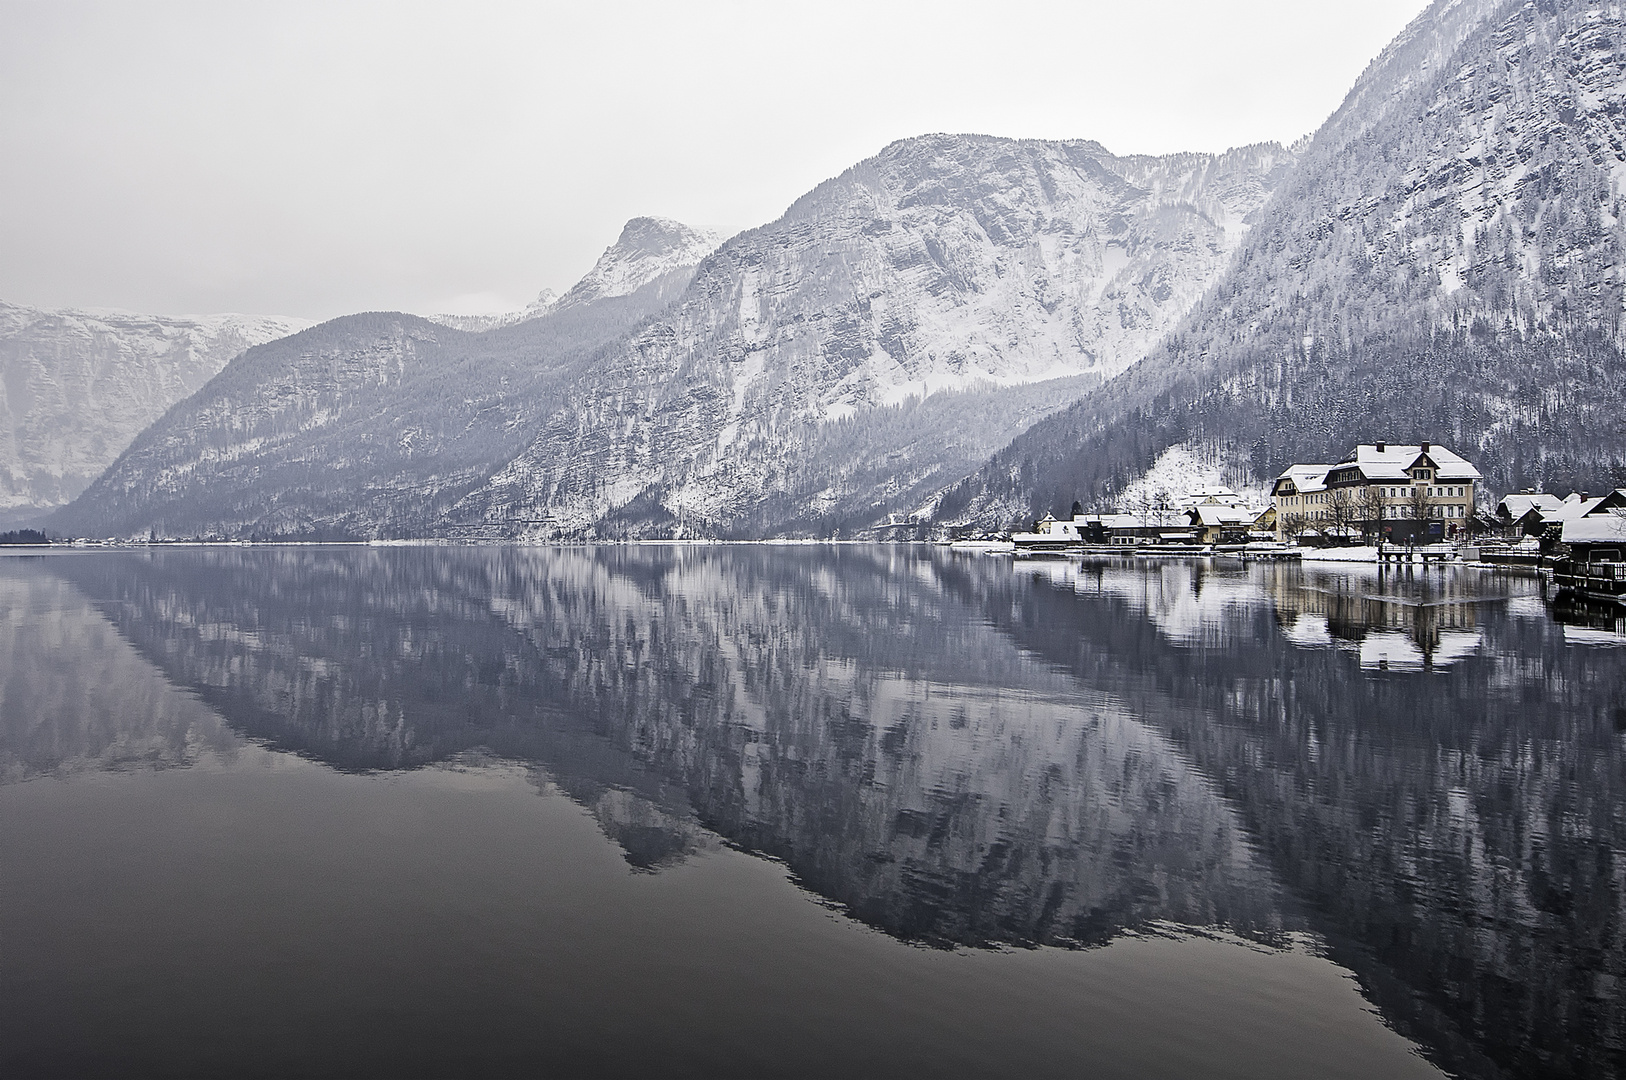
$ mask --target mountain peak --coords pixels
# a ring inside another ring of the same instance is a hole
[[[498,314],[476,315],[439,314],[427,316],[431,322],[471,332],[482,332],[520,323],[599,300],[630,295],[653,283],[662,282],[662,294],[674,296],[686,285],[695,267],[721,243],[715,234],[696,230],[674,220],[641,215],[626,222],[616,242],[606,248],[590,271],[562,296],[545,287],[525,309]]]
[[[633,218],[626,222],[617,241],[605,250],[589,273],[553,305],[554,310],[560,310],[598,299],[628,295],[677,271],[690,271],[718,246],[720,239],[714,234],[697,230],[671,219],[643,216]]]

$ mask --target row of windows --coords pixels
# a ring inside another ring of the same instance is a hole
[[[1455,518],[1460,519],[1466,516],[1467,507],[1462,504],[1442,504],[1428,507],[1428,516],[1432,518]],[[1382,517],[1391,520],[1409,519],[1411,515],[1409,506],[1387,506],[1382,509]],[[1303,516],[1312,520],[1325,520],[1331,517],[1330,512],[1317,510],[1308,512]]]
[[[1470,490],[1467,486],[1453,485],[1429,486],[1427,490],[1428,497],[1441,498],[1466,498]],[[1286,505],[1319,504],[1328,502],[1328,493],[1317,493],[1296,496],[1292,495],[1282,496]],[[1409,486],[1393,487],[1386,486],[1377,489],[1381,498],[1406,499],[1410,498],[1413,489]]]
[[[1466,506],[1462,504],[1444,504],[1429,507],[1429,516],[1433,518],[1462,518],[1466,516]],[[1387,519],[1402,519],[1410,517],[1410,508],[1405,506],[1389,506],[1384,508],[1383,516]]]

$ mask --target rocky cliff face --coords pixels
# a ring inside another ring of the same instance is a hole
[[[37,518],[73,499],[116,459],[141,430],[159,418],[172,404],[194,392],[244,349],[296,332],[310,324],[304,320],[223,314],[191,317],[169,317],[107,311],[41,310],[0,302],[0,522],[21,522]]]
[[[692,274],[696,235],[684,230],[663,250],[661,228],[637,218],[578,288],[537,317],[475,335],[411,315],[376,312],[337,319],[247,352],[146,431],[80,499],[51,518],[50,527],[72,534],[231,537],[336,537],[421,536],[445,531],[445,510],[525,448],[530,434],[561,401],[560,392],[590,364],[597,349],[663,307]]]
[[[1272,189],[1292,170],[1293,154],[1278,145],[1256,146],[1221,154],[1119,159],[1092,142],[1055,143],[944,135],[901,141],[806,195],[778,221],[731,239],[705,261],[680,301],[583,376],[524,452],[458,508],[470,522],[544,522],[558,532],[660,528],[704,532],[816,532],[917,512],[943,483],[1044,414],[1139,359],[1214,281]]]
[[[695,269],[719,244],[720,238],[712,233],[696,230],[670,219],[654,217],[637,217],[627,222],[616,242],[606,249],[590,271],[565,294],[550,303],[549,309],[563,311],[604,299],[627,296],[651,288],[668,301],[678,296],[694,277]]]
[[[1372,65],[1305,150],[1298,167],[1273,198],[1213,293],[1132,375],[1038,427],[942,504],[943,520],[997,520],[1112,493],[1171,444],[1194,440],[1224,447],[1258,476],[1272,475],[1293,460],[1321,460],[1359,438],[1443,441],[1478,461],[1494,488],[1626,481],[1626,365],[1621,360],[1626,208],[1626,21],[1620,4],[1440,0],[1421,16]]]

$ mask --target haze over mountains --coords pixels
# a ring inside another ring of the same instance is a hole
[[[594,360],[595,350],[669,303],[691,276],[704,239],[674,224],[635,218],[582,282],[539,317],[475,335],[400,312],[346,316],[245,352],[215,379],[144,432],[84,497],[52,520],[68,532],[144,536],[341,537],[424,534],[444,518],[445,509],[522,449],[530,431],[559,403],[562,387]]]
[[[310,326],[308,320],[228,314],[169,317],[100,310],[41,310],[0,302],[0,525],[25,524],[69,502],[97,477],[137,435],[177,401],[201,387],[242,350]]]
[[[1360,438],[1441,440],[1476,460],[1495,488],[1626,483],[1626,368],[1621,359],[1621,180],[1626,177],[1626,22],[1618,5],[1439,0],[1373,62],[1341,107],[1306,144],[1158,157],[1115,157],[1097,144],[940,135],[902,140],[808,193],[776,221],[723,242],[660,219],[634,219],[592,272],[562,297],[493,318],[354,315],[248,351],[151,427],[52,527],[88,535],[373,536],[853,535],[899,520],[994,527],[1079,500],[1106,503],[1172,446],[1214,453],[1256,480],[1295,460],[1326,460]]]

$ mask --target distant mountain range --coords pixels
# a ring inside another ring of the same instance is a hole
[[[140,432],[176,402],[197,390],[245,349],[310,326],[307,320],[229,314],[168,317],[107,310],[41,310],[0,302],[0,526],[32,522],[75,498],[110,465]]]
[[[899,141],[800,198],[779,220],[722,242],[663,219],[633,219],[594,269],[566,294],[501,317],[354,315],[248,351],[147,430],[51,527],[101,535],[532,537],[866,535],[895,524],[997,527],[1077,501],[1104,505],[1169,453],[1222,461],[1239,480],[1260,481],[1294,460],[1324,460],[1360,439],[1438,440],[1476,461],[1495,488],[1626,483],[1626,365],[1622,361],[1622,181],[1626,175],[1626,27],[1620,9],[1563,1],[1438,0],[1374,61],[1327,124],[1302,144],[1161,157],[1116,157],[1096,144],[937,135]]]
[[[204,387],[143,432],[84,496],[51,519],[51,526],[72,534],[128,536],[341,537],[426,534],[444,520],[447,509],[525,448],[531,433],[565,398],[566,387],[593,363],[600,348],[665,307],[693,275],[698,233],[650,219],[634,219],[586,278],[538,317],[475,335],[400,312],[343,317],[246,351]]]
[[[1212,283],[1275,185],[1292,170],[1293,154],[1278,145],[1252,147],[1223,154],[1118,159],[1093,142],[1056,143],[963,136],[931,136],[897,143],[798,200],[780,220],[732,238],[702,264],[687,291],[669,310],[616,347],[578,381],[522,452],[454,510],[459,519],[519,533],[536,521],[548,532],[823,535],[921,511],[939,491],[1046,413],[1138,360]]]

